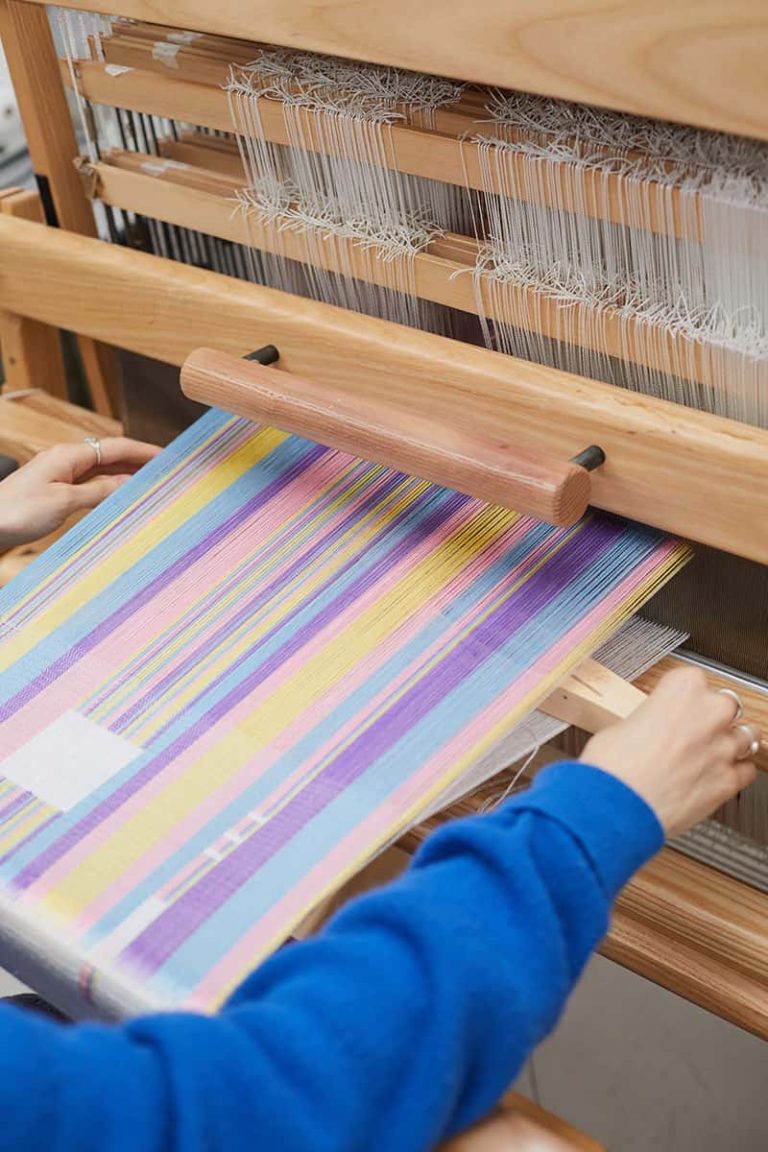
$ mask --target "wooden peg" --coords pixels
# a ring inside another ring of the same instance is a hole
[[[647,698],[645,693],[593,659],[585,659],[576,670],[564,679],[538,708],[546,714],[571,725],[593,734],[614,723],[629,716]]]

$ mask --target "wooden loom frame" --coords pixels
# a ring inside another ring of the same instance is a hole
[[[496,364],[510,383],[508,358],[478,349],[455,347],[451,341],[357,316],[310,301],[295,301],[273,290],[235,282],[226,277],[65,233],[46,233],[40,225],[0,218],[0,308],[8,307],[36,322],[70,329],[173,364],[182,364],[188,349],[205,340],[241,353],[271,336],[286,344],[288,362],[333,374],[347,360],[353,373],[376,369],[384,379],[399,378],[423,344],[452,357],[465,353],[484,367],[474,378],[476,388],[487,387],[487,365]],[[768,1039],[768,896],[668,850],[632,883],[620,900],[613,928],[603,949],[608,956],[755,1033]],[[744,693],[750,716],[768,722],[768,698]],[[452,378],[444,360],[434,378],[444,383]],[[131,306],[136,298],[143,302],[139,313]],[[457,402],[466,403],[466,393],[459,393]]]
[[[532,450],[555,451],[569,457],[592,441],[603,441],[609,464],[593,478],[595,504],[760,561],[768,563],[768,518],[764,516],[768,476],[768,433],[740,425],[474,349],[388,325],[136,253],[121,251],[70,235],[44,236],[30,225],[0,219],[0,306],[34,322],[68,328],[93,341],[113,344],[178,365],[202,342],[240,356],[263,343],[276,342],[286,367],[297,373],[354,384],[364,373],[392,401],[394,381],[401,403],[494,430],[505,420]],[[567,0],[488,2],[479,28],[476,4],[460,0],[449,9],[433,0],[419,6],[418,25],[372,0],[363,0],[337,20],[331,3],[319,8],[308,0],[258,1],[249,7],[246,28],[240,0],[224,0],[213,9],[201,0],[120,0],[107,6],[127,17],[330,53],[451,75],[460,59],[463,78],[768,138],[768,103],[763,64],[768,46],[768,16],[760,0],[680,0],[679,4],[612,5],[609,14],[598,0],[569,15]],[[763,1037],[768,1037],[768,897],[667,850],[625,891],[604,950],[607,955]],[[37,169],[48,181],[62,226],[87,235],[92,229],[83,190],[71,163],[74,141],[54,146],[53,135],[66,110],[62,91],[40,61],[50,60],[42,0],[0,0],[0,25]],[[768,712],[765,699],[756,693],[748,703],[756,719]],[[550,427],[551,414],[568,408],[569,428]],[[99,0],[70,0],[68,7],[99,12]],[[85,68],[87,83],[99,83],[98,69]],[[130,301],[142,301],[141,315],[132,315]]]
[[[375,0],[358,0],[354,5],[308,0],[252,0],[245,16],[241,0],[222,0],[212,7],[206,0],[120,0],[109,5],[114,14],[158,24],[293,47],[419,71],[506,87],[724,131],[766,137],[768,133],[768,81],[763,64],[768,53],[768,13],[760,0],[678,0],[674,5],[658,0],[639,5],[633,0],[606,5],[602,0],[589,0],[574,14],[569,0],[485,0],[481,20],[474,0],[456,0],[448,7],[439,0],[425,0],[415,8],[405,0],[384,5]],[[103,11],[101,0],[69,0],[68,8],[95,12]]]

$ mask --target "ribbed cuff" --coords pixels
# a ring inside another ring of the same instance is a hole
[[[638,870],[652,858],[664,844],[664,831],[653,810],[636,792],[608,773],[578,761],[557,763],[541,771],[530,790],[513,804],[515,809],[525,808],[535,810],[559,822],[578,840],[602,881],[607,895],[612,900]]]

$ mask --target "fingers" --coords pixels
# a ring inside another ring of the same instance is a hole
[[[760,741],[760,734],[757,728],[749,724],[736,724],[733,729],[733,733],[736,743],[736,760],[745,761],[756,755],[759,749]]]
[[[117,470],[122,473],[132,473],[155,457],[161,450],[154,446],[122,437],[109,437],[100,441],[101,463],[93,446],[84,442],[60,445],[39,454],[28,466],[45,482],[75,483],[87,476],[113,473]]]
[[[729,800],[734,798],[753,783],[757,775],[757,768],[753,761],[746,760],[726,763],[721,768],[716,778],[712,803],[708,806],[710,812],[714,811]]]
[[[124,472],[131,473],[142,467],[160,453],[160,448],[146,443],[122,437],[105,438],[100,441],[101,453],[101,463],[100,468],[107,469],[122,468]],[[91,456],[95,455],[93,448],[90,448]]]
[[[122,475],[111,476],[103,475],[81,483],[68,486],[68,498],[69,514],[91,510],[95,508],[118,489],[129,477]]]
[[[700,669],[692,667],[683,667],[668,673],[661,679],[653,695],[664,701],[666,709],[686,718],[686,722],[694,721],[702,735],[713,737],[732,728],[742,716],[742,704],[740,698],[734,690],[727,688],[716,689],[711,687],[704,672]]]
[[[734,785],[734,790],[732,794],[735,795],[747,788],[755,781],[757,774],[757,768],[754,762],[746,760],[735,763],[733,771]]]

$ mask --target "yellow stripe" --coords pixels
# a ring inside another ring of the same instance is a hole
[[[56,814],[56,810],[49,806],[44,806],[34,810],[26,816],[22,823],[17,824],[6,832],[0,833],[0,856],[10,852],[28,836],[39,828],[52,816]]]
[[[258,751],[305,711],[341,677],[356,666],[363,655],[381,644],[430,597],[462,569],[469,556],[504,532],[516,518],[513,512],[483,517],[484,524],[471,523],[456,530],[436,551],[432,552],[382,599],[374,603],[362,617],[356,617],[346,629],[266,700],[242,725],[226,734],[179,777],[168,784],[138,812],[117,829],[94,855],[80,862],[45,898],[45,903],[61,914],[75,917],[211,795],[258,755]]]
[[[324,555],[322,564],[314,563],[311,570],[300,573],[293,581],[293,593],[286,596],[288,589],[285,584],[280,590],[281,601],[272,608],[265,607],[266,614],[259,621],[248,620],[237,631],[242,640],[233,646],[234,633],[227,638],[226,649],[214,664],[207,666],[201,676],[193,670],[186,678],[188,687],[182,693],[175,684],[172,697],[163,712],[135,730],[131,737],[138,743],[145,743],[219,675],[223,673],[259,639],[281,623],[291,618],[296,608],[304,604],[313,591],[319,588],[351,558],[360,553],[371,538],[379,532],[384,525],[397,520],[415,497],[413,490],[405,490],[406,481],[396,490],[401,494],[383,513],[380,507],[353,526],[334,548],[332,553]]]
[[[286,434],[264,429],[229,456],[171,505],[134,533],[77,582],[62,590],[50,607],[22,629],[4,641],[0,655],[0,672],[4,671],[42,642],[80,608],[96,596],[171,535],[183,524],[230,486],[258,461],[275,449],[286,438]]]
[[[408,482],[404,480],[388,499],[388,503],[397,500],[388,513],[383,503],[349,529],[339,546],[352,537],[352,546],[344,553],[339,552],[326,561],[322,569],[313,567],[314,579],[309,582],[306,571],[299,573],[292,582],[299,592],[282,608],[271,610],[271,615],[265,616],[270,610],[267,604],[235,632],[230,633],[225,642],[227,653],[225,658],[212,666],[207,665],[202,674],[193,670],[184,680],[193,682],[189,692],[181,696],[175,696],[160,720],[153,714],[143,727],[135,729],[137,743],[143,743],[182,707],[181,701],[187,701],[228,667],[236,655],[241,654],[277,622],[289,615],[294,606],[350,555],[356,550],[358,540],[368,540],[379,524],[395,518],[407,504],[408,494],[403,492]],[[164,648],[150,664],[143,666],[138,674],[139,684],[133,681],[125,688],[128,695],[141,690],[141,681],[147,679],[153,669],[157,671],[169,663],[173,653],[194,641],[194,636],[187,632],[175,643]],[[231,603],[244,595],[249,587],[255,586],[264,574],[261,566],[249,577],[247,585],[238,585],[226,596],[216,601],[199,626],[200,632],[210,619],[220,615]],[[278,555],[278,560],[282,559],[295,545],[313,532],[311,523],[301,533],[283,546]],[[340,506],[362,485],[362,479],[335,502]],[[243,644],[233,647],[232,643],[237,633],[244,636]],[[379,518],[368,530],[364,530],[365,522]],[[282,585],[278,594],[284,596],[288,586]],[[179,685],[175,684],[171,691],[178,692]],[[265,560],[265,566],[273,561]]]

